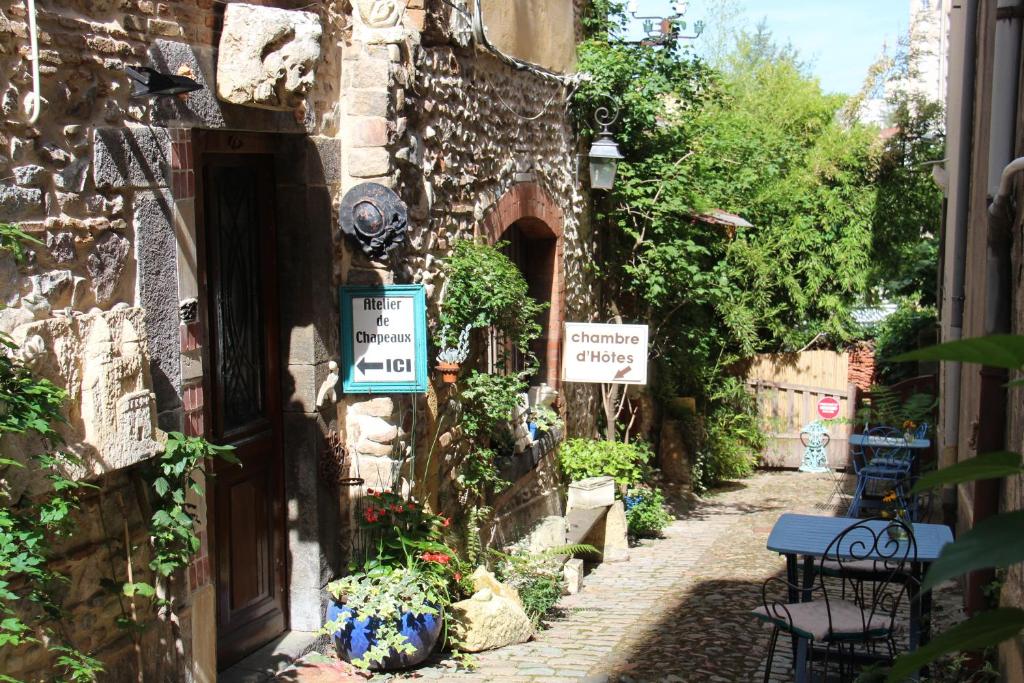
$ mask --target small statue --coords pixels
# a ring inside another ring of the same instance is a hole
[[[831,438],[821,421],[815,420],[808,424],[802,431],[800,437],[805,448],[802,463],[798,471],[817,473],[829,471],[826,449]]]
[[[331,402],[338,402],[336,387],[339,379],[339,365],[333,360],[328,363],[329,374],[320,387],[316,399],[316,407],[320,408],[323,406],[325,399],[329,398]]]

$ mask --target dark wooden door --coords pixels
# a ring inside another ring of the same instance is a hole
[[[202,172],[206,270],[210,397],[208,436],[215,443],[234,445],[243,466],[219,465],[211,489],[213,528],[212,556],[216,567],[218,664],[222,668],[245,656],[286,630],[286,571],[284,537],[284,498],[281,441],[281,406],[278,329],[272,165],[270,156],[258,154],[207,154],[203,161]]]

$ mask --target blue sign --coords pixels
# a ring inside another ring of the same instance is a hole
[[[423,285],[387,285],[378,287],[356,286],[340,287],[343,389],[344,393],[426,393],[428,382],[425,291]]]

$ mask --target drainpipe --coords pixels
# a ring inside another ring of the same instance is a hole
[[[951,59],[959,57],[958,63],[950,64],[949,101],[957,104],[947,109],[948,157],[950,161],[943,245],[942,320],[944,342],[959,340],[962,336],[965,295],[965,275],[967,231],[971,182],[971,154],[974,128],[975,68],[978,16],[978,6],[974,3],[952,7],[950,20],[949,53]],[[943,363],[942,411],[940,465],[946,467],[956,463],[959,438],[959,424],[961,381],[961,363]],[[947,521],[955,519],[956,487],[946,487],[942,493],[944,517]]]
[[[1024,159],[1013,159],[1018,140],[1017,119],[1018,84],[1021,74],[1021,0],[1002,0],[998,3],[992,90],[991,128],[989,143],[988,190],[993,199],[989,207],[986,268],[984,334],[1009,333],[1011,314],[1011,229],[1015,221],[1011,198],[1014,175],[1024,170]],[[982,453],[1005,449],[1007,420],[1007,371],[987,366],[981,368],[976,453]],[[999,503],[999,480],[989,480],[974,483],[972,525],[976,525],[997,512]],[[966,592],[967,612],[973,614],[987,608],[982,589],[995,578],[992,569],[969,573]]]
[[[36,10],[34,0],[26,0],[26,8],[28,13],[33,86],[31,106],[28,123],[33,126],[39,118],[41,106],[39,67],[38,32],[36,22]]]

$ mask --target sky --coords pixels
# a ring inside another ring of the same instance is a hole
[[[791,42],[819,79],[824,90],[833,92],[854,93],[859,89],[868,68],[875,60],[886,43],[892,48],[909,25],[909,0],[691,0],[685,17],[690,25],[701,19],[709,26],[705,35],[695,41],[694,48],[701,55],[715,39],[715,29],[724,25],[735,25],[752,29],[763,19],[779,43]],[[667,0],[637,0],[638,15],[668,16],[674,3]],[[721,17],[731,13],[729,6],[739,15],[731,19]],[[638,21],[633,31],[640,31]]]

